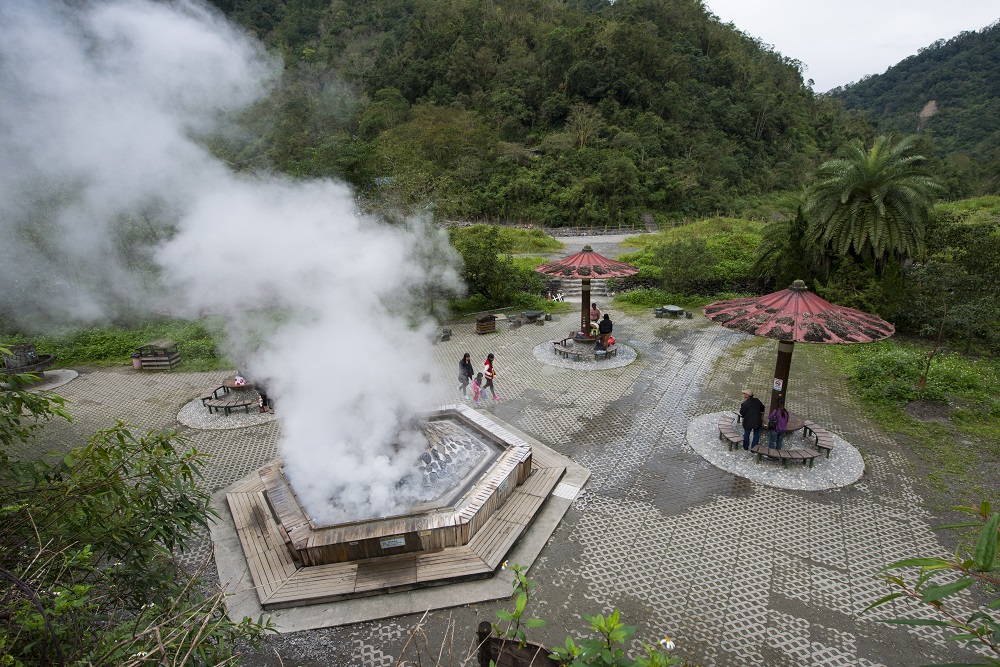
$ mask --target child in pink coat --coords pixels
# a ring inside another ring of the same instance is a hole
[[[483,373],[479,372],[471,382],[472,394],[474,405],[481,405],[482,401],[482,397],[481,386],[483,378]]]

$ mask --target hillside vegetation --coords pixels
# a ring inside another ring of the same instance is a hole
[[[245,140],[218,140],[213,148],[234,164],[255,170],[265,166],[302,176],[337,176],[348,180],[369,200],[431,211],[440,218],[522,220],[551,226],[632,223],[643,213],[676,218],[738,210],[743,199],[799,186],[816,165],[850,137],[871,132],[803,85],[800,65],[715,18],[697,0],[621,0],[614,4],[529,0],[495,3],[482,0],[213,0],[227,15],[243,24],[286,58],[286,74],[272,98],[247,114]]]
[[[890,68],[883,74],[867,77],[856,83],[830,92],[831,96],[843,101],[845,108],[869,112],[882,131],[906,134],[919,132],[927,138],[950,172],[952,195],[980,194],[998,191],[1000,169],[1000,22],[978,31],[968,31],[946,41],[940,40]]]

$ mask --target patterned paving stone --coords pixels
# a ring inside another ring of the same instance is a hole
[[[677,653],[703,666],[893,665],[925,663],[932,660],[968,661],[969,653],[942,641],[940,631],[886,626],[876,620],[913,612],[901,606],[857,616],[886,590],[875,574],[891,560],[917,554],[948,553],[930,529],[936,518],[925,508],[902,447],[849,409],[847,385],[810,368],[807,354],[795,353],[789,388],[789,407],[827,426],[858,447],[865,457],[865,475],[854,484],[820,493],[777,489],[720,470],[693,452],[686,442],[687,425],[696,416],[736,408],[741,386],[767,387],[774,366],[774,345],[696,319],[668,321],[610,311],[619,338],[638,352],[638,360],[624,367],[583,372],[541,364],[531,351],[574,325],[575,314],[558,315],[554,322],[514,329],[499,321],[496,334],[476,335],[473,322],[451,323],[452,339],[433,348],[438,367],[433,381],[451,387],[459,358],[468,351],[477,365],[490,351],[496,355],[500,401],[487,410],[590,469],[593,474],[528,574],[541,584],[531,605],[549,623],[532,636],[551,645],[582,633],[583,615],[623,608],[637,629],[636,640],[652,642],[668,634],[678,643]],[[224,378],[227,372],[145,374],[123,369],[85,373],[60,388],[76,418],[72,424],[54,424],[34,449],[61,449],[120,418],[141,429],[179,427],[192,444],[213,456],[205,471],[205,487],[220,490],[277,455],[282,420],[239,429],[210,431],[181,428],[175,416],[207,386]],[[247,656],[250,665],[394,665],[419,616],[276,636],[260,654]],[[444,637],[453,637],[451,648],[465,656],[479,620],[495,620],[493,611],[509,600],[429,613],[421,629],[436,651]],[[185,555],[185,564],[210,556],[212,545],[201,541]]]

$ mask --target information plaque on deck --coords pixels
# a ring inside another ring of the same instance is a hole
[[[384,550],[393,548],[402,547],[406,545],[405,537],[399,536],[401,537],[393,537],[380,540],[380,547]]]

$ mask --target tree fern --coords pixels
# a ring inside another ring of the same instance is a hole
[[[805,213],[808,220],[807,239],[823,248],[825,252],[840,256],[854,255],[860,258],[871,258],[881,270],[890,259],[902,260],[923,254],[923,240],[928,211],[935,195],[944,189],[922,166],[924,157],[913,153],[916,137],[907,137],[895,143],[887,136],[879,136],[867,152],[860,141],[855,141],[843,148],[843,157],[825,162],[816,172],[817,181],[808,189]]]

